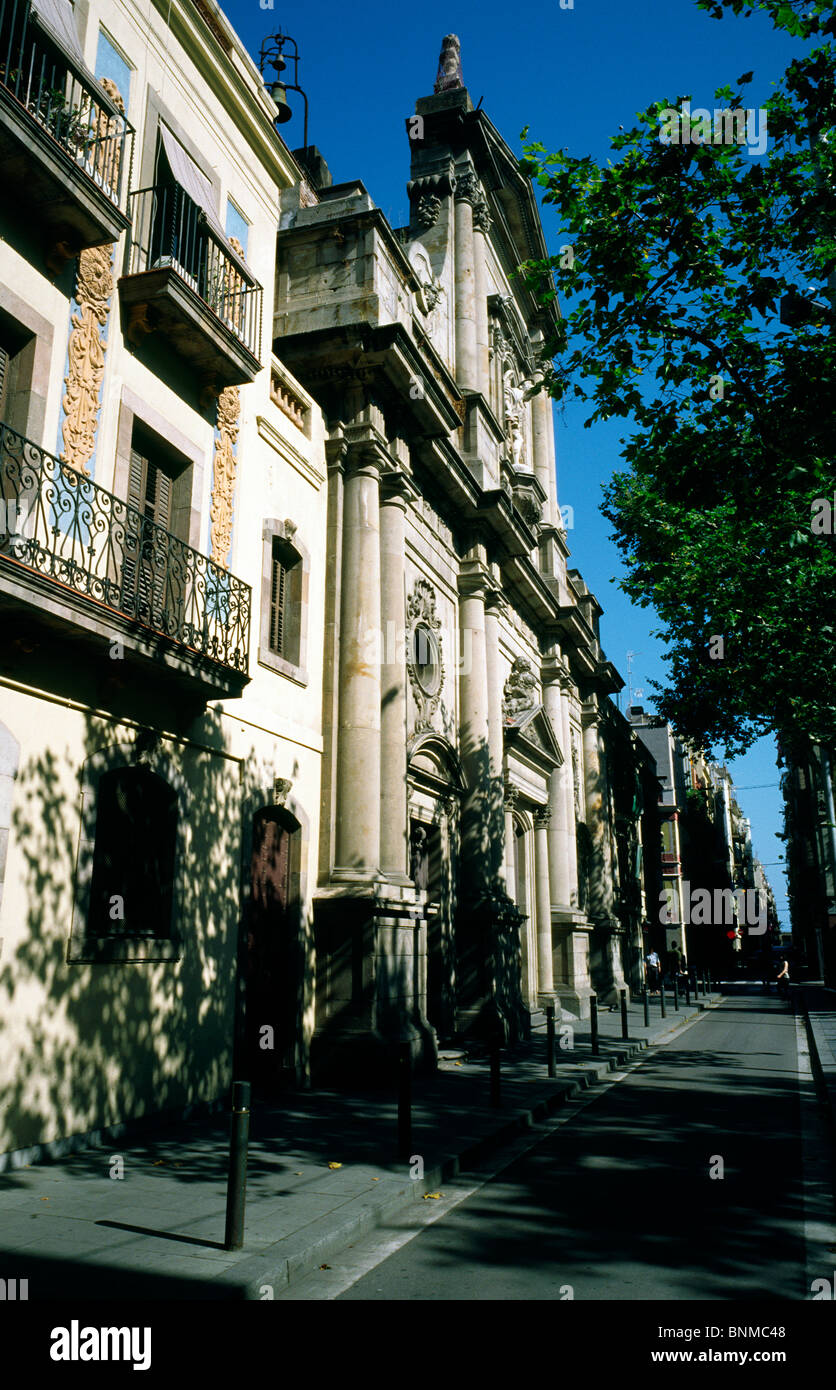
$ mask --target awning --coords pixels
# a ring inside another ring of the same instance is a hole
[[[42,30],[54,41],[65,56],[86,72],[82,49],[75,23],[75,18],[70,0],[30,0],[30,12],[32,17]]]
[[[184,148],[162,123],[160,129],[164,149],[175,180],[197,206],[201,208],[214,232],[226,242],[226,235],[215,212],[212,185]]]

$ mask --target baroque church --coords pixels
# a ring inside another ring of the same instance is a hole
[[[321,407],[327,428],[328,510],[323,729],[325,739],[319,845],[319,884],[312,899],[315,985],[314,1066],[372,1050],[382,1040],[410,1038],[415,1056],[433,1059],[438,1042],[500,1027],[507,1038],[523,1037],[546,1004],[585,1016],[592,987],[605,996],[625,984],[624,928],[613,903],[618,871],[605,748],[610,695],[624,684],[598,644],[599,605],[568,561],[569,549],[558,503],[551,401],[538,385],[555,308],[544,308],[514,269],[547,253],[535,197],[511,150],[464,85],[459,40],[445,37],[434,92],[419,99],[406,125],[410,153],[409,226],[392,230],[360,180],[334,185],[318,152],[308,150],[311,181],[283,195],[273,349]]]

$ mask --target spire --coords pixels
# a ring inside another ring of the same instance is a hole
[[[439,94],[451,89],[464,87],[461,62],[460,42],[458,36],[451,34],[443,38],[438,71],[434,89],[435,94]]]

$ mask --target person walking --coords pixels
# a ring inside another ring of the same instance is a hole
[[[786,1000],[789,996],[789,984],[790,980],[789,971],[788,960],[784,957],[780,962],[780,969],[776,978],[776,982],[779,995]]]
[[[646,975],[648,987],[652,995],[658,992],[661,967],[661,961],[655,949],[651,949],[646,958]]]

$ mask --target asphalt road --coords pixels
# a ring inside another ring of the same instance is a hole
[[[818,1185],[817,1200],[826,1201],[828,1161],[802,1162],[803,1115],[816,1110],[809,1081],[801,1107],[796,1021],[786,1004],[752,986],[731,997],[663,1048],[658,1049],[616,1085],[433,1224],[424,1227],[345,1290],[312,1296],[348,1300],[547,1300],[810,1299],[810,1251],[804,1247],[811,1184]],[[360,1273],[362,1251],[352,1252]]]

